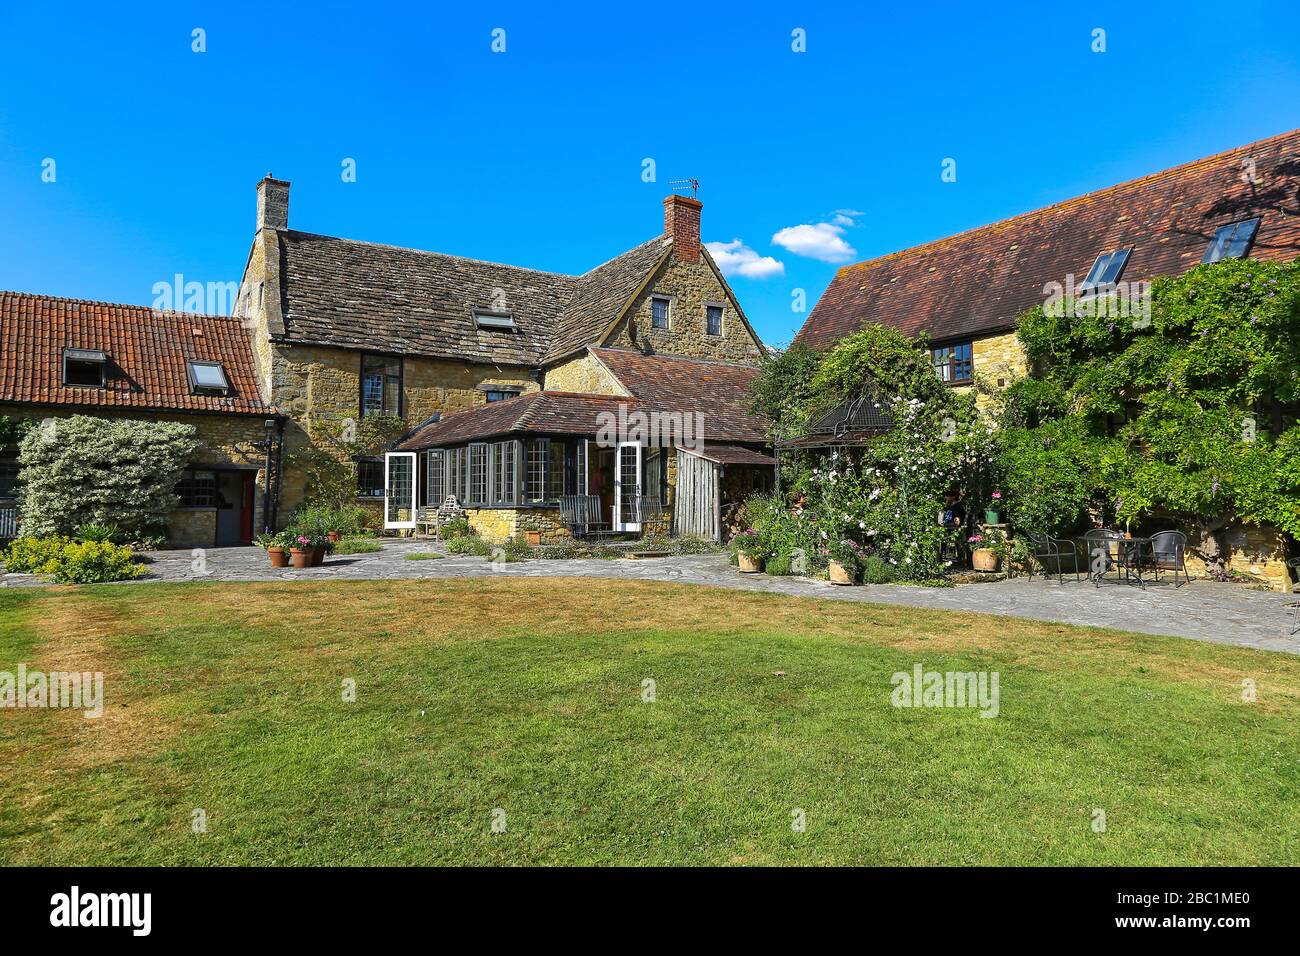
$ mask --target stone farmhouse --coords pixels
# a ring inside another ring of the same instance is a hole
[[[613,531],[690,530],[718,537],[724,509],[772,479],[766,422],[747,412],[747,389],[764,348],[728,284],[700,240],[701,202],[674,194],[663,200],[664,232],[579,276],[572,276],[300,231],[289,227],[289,183],[269,176],[258,182],[256,228],[231,318],[4,293],[5,362],[0,369],[0,414],[42,418],[60,414],[143,415],[199,422],[202,446],[168,527],[172,545],[205,546],[245,543],[257,529],[279,526],[308,498],[304,472],[292,465],[318,422],[353,423],[372,415],[399,416],[410,428],[394,453],[357,461],[357,499],[382,510],[388,529],[413,528],[419,511],[454,494],[478,529],[495,538],[531,530],[562,537],[572,530],[560,515],[560,497],[578,495],[599,500],[598,525]],[[13,449],[0,449],[0,495],[12,495],[18,464]]]
[[[826,348],[848,333],[878,322],[925,341],[937,374],[956,389],[971,389],[977,378],[997,389],[1028,373],[1026,355],[1015,334],[1018,317],[1063,289],[1071,299],[1094,289],[1133,293],[1137,283],[1158,276],[1182,274],[1198,264],[1245,256],[1274,261],[1294,261],[1300,254],[1300,129],[962,233],[841,268],[794,340],[814,348]],[[1286,541],[1273,529],[1239,529],[1231,563],[1282,585],[1287,581]],[[1273,403],[1260,418],[1277,428],[1300,412]]]

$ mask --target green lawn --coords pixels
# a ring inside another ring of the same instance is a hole
[[[0,668],[104,670],[108,708],[98,721],[64,711],[0,710],[0,862],[24,864],[823,864],[1300,864],[1300,658],[1179,640],[997,618],[628,581],[483,579],[389,582],[133,585],[0,591]],[[890,705],[891,675],[920,663],[928,670],[998,671],[1001,714],[987,720],[971,709],[899,709]],[[1242,678],[1257,681],[1258,701],[1241,701]],[[207,833],[190,832],[194,809],[206,811]],[[1106,811],[1106,833],[1092,832],[1093,808]],[[491,832],[495,808],[505,811],[506,832]],[[356,702],[342,701],[344,679],[355,680]],[[646,678],[655,681],[656,701],[641,700]],[[795,809],[805,813],[805,833],[790,827]]]

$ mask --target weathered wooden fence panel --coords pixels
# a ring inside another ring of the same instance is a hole
[[[678,455],[674,504],[674,529],[677,534],[699,534],[717,541],[720,537],[718,471],[715,463],[688,453],[679,451]]]

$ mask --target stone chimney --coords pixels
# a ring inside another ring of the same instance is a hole
[[[266,229],[288,229],[289,181],[275,180],[269,172],[257,185],[257,227],[259,231]]]
[[[664,234],[673,240],[674,257],[678,261],[691,264],[700,262],[700,231],[702,203],[694,198],[673,194],[664,199]]]

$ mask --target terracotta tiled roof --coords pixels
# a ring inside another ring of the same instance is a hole
[[[595,436],[600,426],[601,412],[617,414],[621,403],[630,410],[641,408],[641,403],[619,396],[608,396],[549,391],[527,393],[517,397],[490,403],[443,417],[439,420],[422,426],[397,444],[396,450],[415,450],[489,439],[522,432]]]
[[[704,439],[728,442],[764,442],[769,440],[770,422],[751,410],[749,387],[759,370],[754,366],[707,360],[645,354],[623,349],[592,348],[591,352],[601,361],[632,395],[651,406],[665,410],[699,412],[704,416]]]
[[[147,307],[67,299],[0,291],[0,401],[56,405],[173,410],[265,415],[272,411],[259,399],[248,332],[235,318],[158,311]],[[63,350],[68,348],[103,351],[109,360],[104,388],[63,385]],[[192,395],[186,364],[187,360],[221,362],[231,387],[230,396]]]
[[[672,245],[661,235],[580,276],[571,276],[437,253],[278,229],[285,338],[318,344],[515,365],[538,365],[548,356],[569,353],[603,333]],[[473,310],[510,311],[518,327],[515,331],[477,328]]]
[[[1290,261],[1300,255],[1300,129],[966,232],[840,269],[794,341],[821,348],[868,324],[881,323],[913,336],[925,329],[934,341],[1011,328],[1022,313],[1045,300],[1044,284],[1073,274],[1080,283],[1100,253],[1132,246],[1121,280],[1132,281],[1179,274],[1199,264],[1218,226],[1262,216],[1250,257]]]
[[[707,449],[734,443],[763,444],[769,442],[768,420],[749,411],[749,386],[759,369],[730,363],[643,354],[620,349],[591,349],[629,391],[632,397],[550,391],[534,392],[443,417],[438,421],[422,426],[398,445],[400,451],[463,443],[520,432],[528,432],[595,436],[601,426],[601,412],[640,411],[648,413],[699,412],[703,415],[703,435]]]

